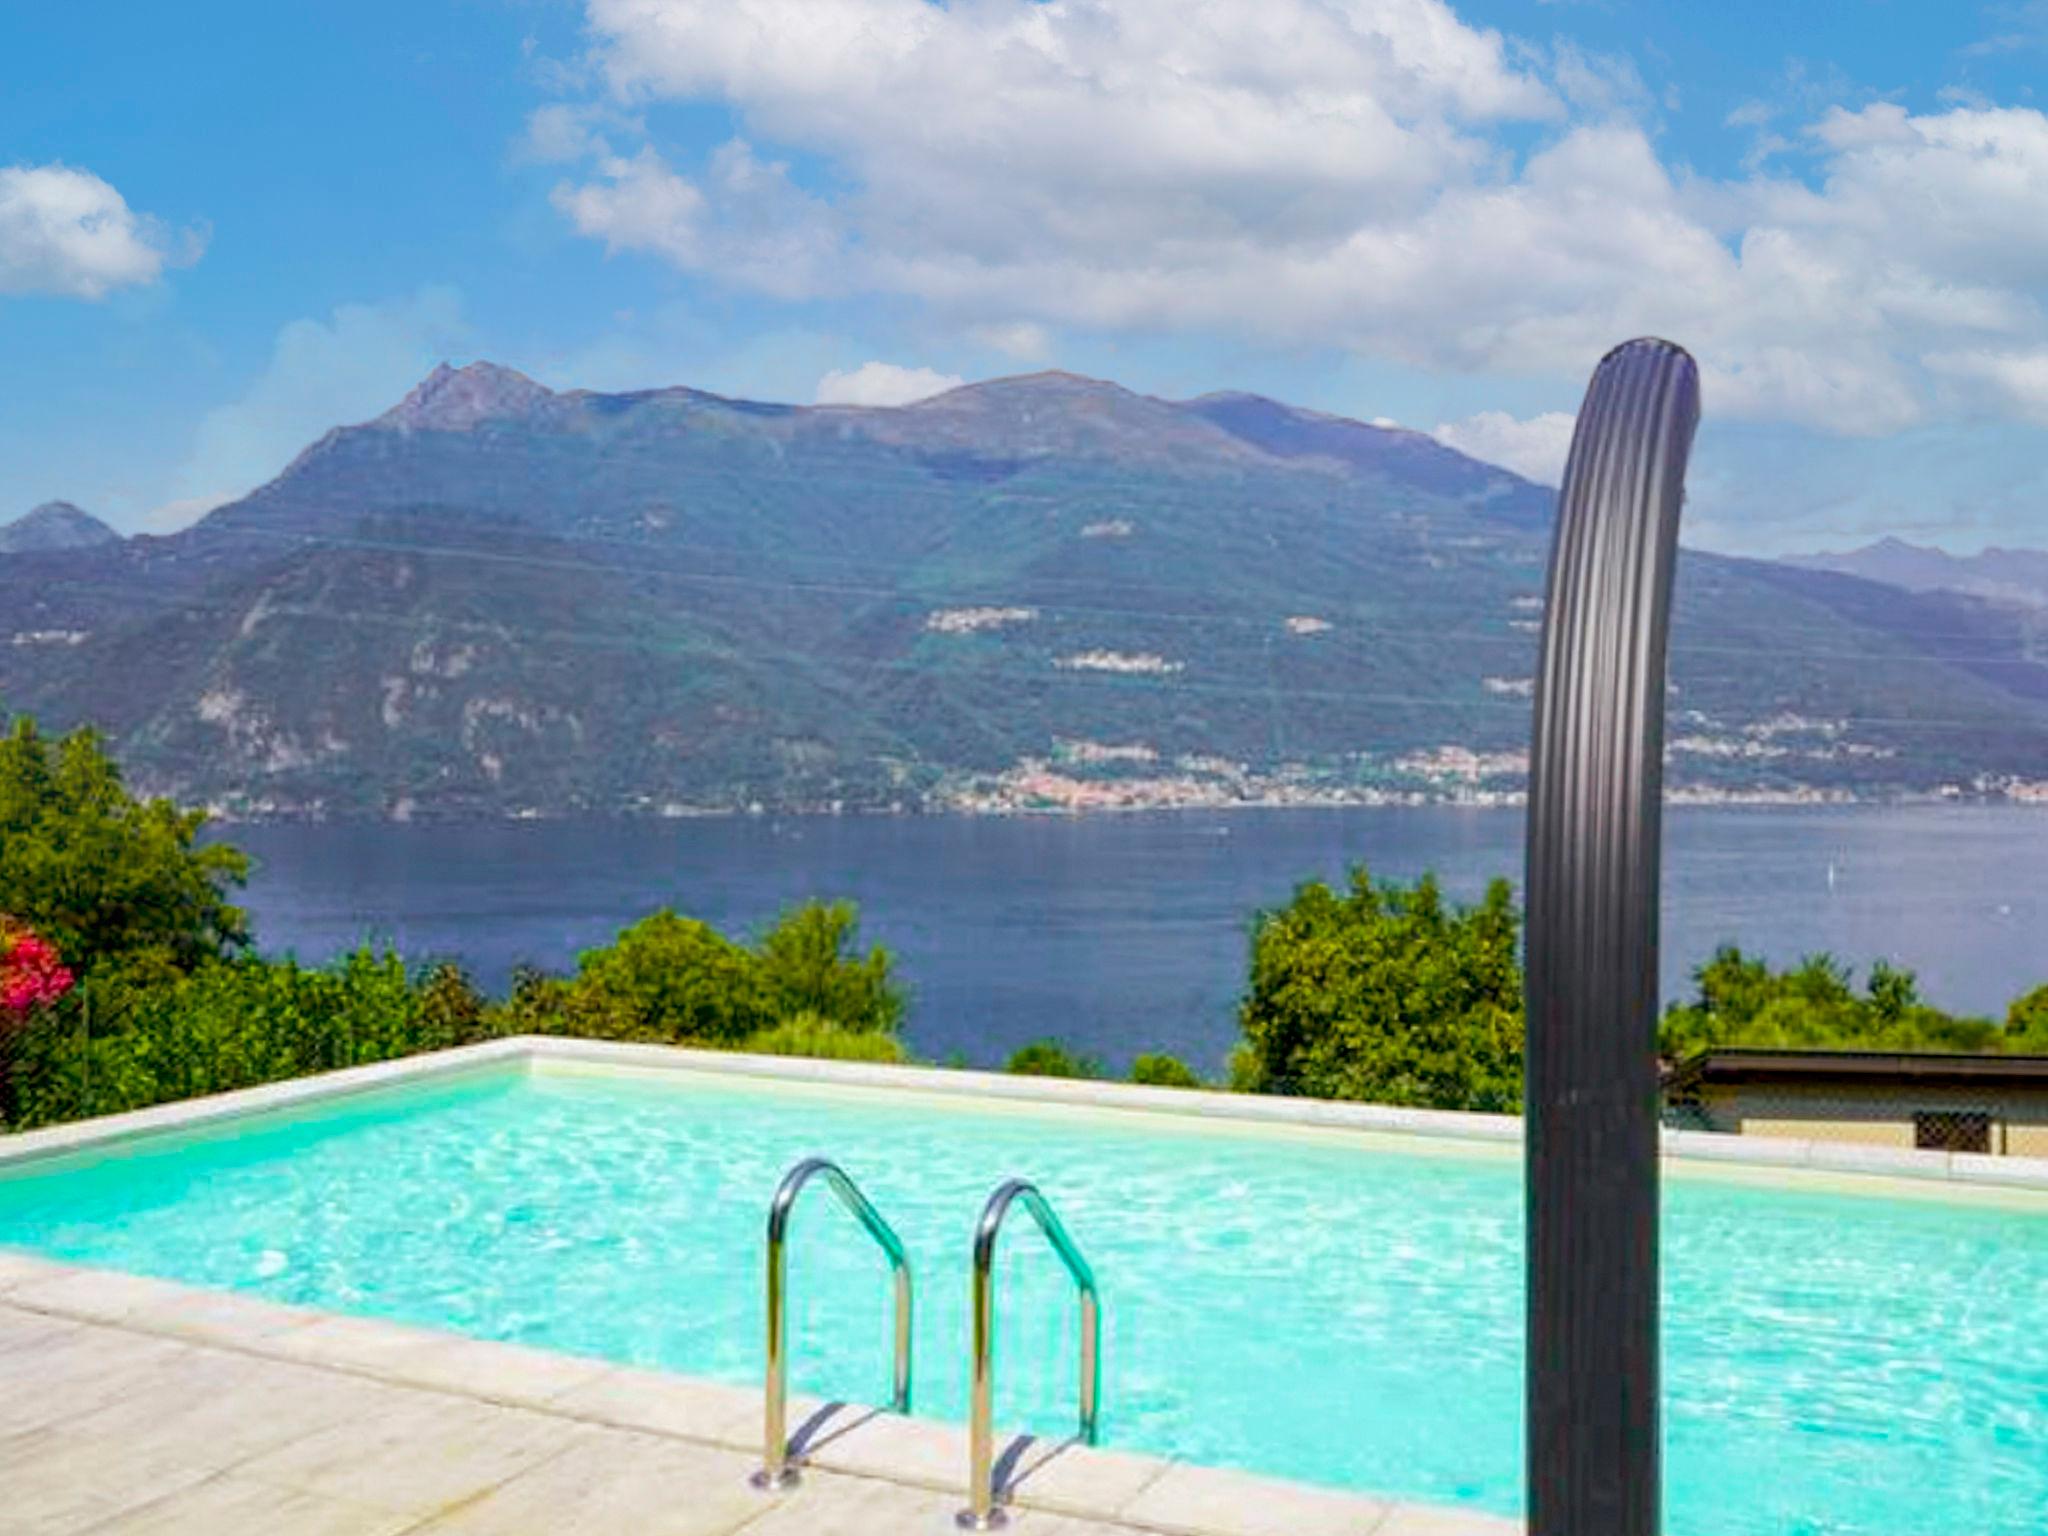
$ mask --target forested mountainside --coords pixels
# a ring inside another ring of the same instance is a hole
[[[10,552],[0,562],[0,708],[104,727],[136,783],[249,815],[376,817],[1297,801],[1508,794],[1518,789],[1553,494],[1429,439],[1235,394],[1172,403],[1062,373],[996,380],[900,408],[795,407],[731,400],[683,388],[624,394],[555,391],[482,362],[435,373],[382,418],[329,432],[268,485],[178,534]],[[1688,552],[1681,563],[1671,702],[1672,787],[1697,794],[1914,793],[2040,777],[2048,760],[2048,672],[2041,613],[1960,593],[1911,593],[1837,573]]]

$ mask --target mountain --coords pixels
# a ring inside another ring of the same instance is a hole
[[[1895,538],[1886,538],[1854,550],[1787,556],[1784,562],[1805,568],[1838,572],[1914,591],[1947,590],[2031,606],[2048,607],[2048,551],[1989,547],[1975,556],[1956,556],[1936,548],[1915,545]]]
[[[437,370],[383,416],[326,433],[271,483],[182,532],[0,561],[0,706],[107,729],[137,785],[248,815],[355,817],[1166,804],[1496,795],[1518,788],[1552,508],[1550,492],[1421,437],[1238,394],[1175,402],[1058,372],[972,384],[903,408],[777,406],[677,387],[620,394],[551,390],[513,370],[482,363]],[[1833,572],[1686,552],[1679,568],[1670,727],[1673,786],[1698,795],[1884,795],[2037,777],[2048,754],[2048,646],[2029,612],[1954,592],[1911,593]]]
[[[516,371],[485,362],[457,370],[443,363],[378,422],[403,431],[466,431],[492,419],[534,418],[546,412],[554,399],[552,392]]]
[[[97,518],[68,502],[52,501],[40,505],[13,522],[0,527],[0,554],[18,554],[87,548],[120,541],[121,535]]]
[[[1375,477],[1459,499],[1490,503],[1502,514],[1541,522],[1549,516],[1555,493],[1506,471],[1470,458],[1417,431],[1373,426],[1352,420],[1291,407],[1254,395],[1224,391],[1200,397],[1185,407],[1273,456],[1296,461],[1322,459],[1339,463],[1363,477]]]

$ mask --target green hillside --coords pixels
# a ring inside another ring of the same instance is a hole
[[[89,719],[108,729],[136,782],[253,815],[428,816],[1295,800],[1499,794],[1518,788],[1551,495],[1424,438],[1233,395],[1175,404],[1062,374],[996,381],[895,410],[761,406],[679,389],[618,396],[550,392],[506,369],[439,370],[382,419],[327,434],[271,484],[179,535],[8,557],[0,571],[0,703],[62,725]],[[1700,792],[1893,794],[2038,772],[2048,753],[2048,686],[2039,615],[1949,593],[1912,594],[1831,573],[1688,553],[1681,565],[1672,702],[1673,786]]]

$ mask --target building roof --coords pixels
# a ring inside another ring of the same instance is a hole
[[[1908,1085],[2033,1086],[2048,1090],[2048,1056],[1984,1053],[1851,1051],[1779,1049],[1725,1049],[1702,1052],[1671,1068],[1663,1079],[1666,1092],[1686,1090],[1709,1084],[1799,1083],[1886,1084]]]

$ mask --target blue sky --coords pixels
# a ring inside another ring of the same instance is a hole
[[[1417,428],[1534,474],[1554,473],[1586,373],[1607,341],[1658,330],[1695,348],[1708,381],[1689,532],[1695,543],[1766,553],[1896,533],[1966,551],[1988,542],[2048,544],[2048,72],[2048,3],[1539,3],[1522,0],[690,0],[370,0],[315,6],[195,4],[0,9],[0,519],[63,496],[129,529],[170,529],[269,477],[327,426],[380,412],[437,360],[492,357],[562,388],[686,384],[763,398],[896,400],[957,380],[1057,365],[1175,397],[1231,387]]]

